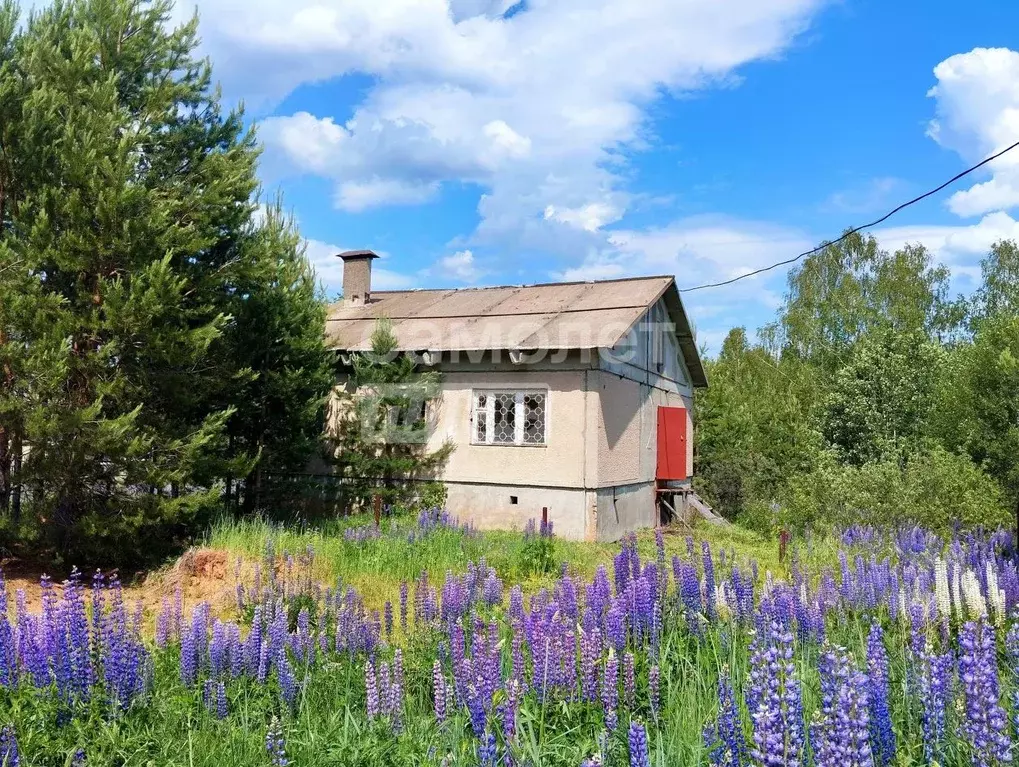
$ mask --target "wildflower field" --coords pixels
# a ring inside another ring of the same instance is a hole
[[[889,531],[861,528],[792,541],[780,562],[777,544],[736,530],[650,531],[613,546],[557,541],[548,529],[483,535],[433,511],[414,519],[338,524],[325,530],[287,530],[253,522],[225,524],[211,533],[208,544],[233,556],[230,603],[187,604],[171,593],[153,616],[132,604],[113,577],[74,575],[60,586],[43,582],[40,611],[29,610],[24,593],[1,594],[7,609],[0,618],[0,760],[6,765],[570,765],[970,765],[1010,763],[1019,712],[1019,625],[1011,619],[1019,603],[1019,582],[1010,534],[959,534],[949,540],[918,529]]]

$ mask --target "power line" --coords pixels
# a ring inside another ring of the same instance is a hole
[[[847,231],[834,241],[827,242],[793,257],[737,276],[730,279],[718,282],[699,285],[681,289],[680,294],[704,289],[724,286],[787,265],[794,263],[807,256],[812,255],[831,245],[837,244],[848,237],[863,230],[879,225],[900,211],[937,193],[974,171],[1000,157],[1019,146],[1019,140],[973,166],[959,173],[937,187],[898,206],[874,221],[858,226]]]

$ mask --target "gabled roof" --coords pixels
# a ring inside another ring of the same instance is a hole
[[[481,288],[395,291],[373,291],[367,305],[351,305],[341,301],[329,307],[325,338],[332,349],[347,351],[368,351],[377,318],[389,318],[400,351],[449,351],[571,349],[611,348],[617,345],[644,315],[663,295],[695,387],[707,384],[689,321],[671,275],[611,280]]]

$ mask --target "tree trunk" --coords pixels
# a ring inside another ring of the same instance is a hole
[[[11,516],[15,522],[20,521],[21,516],[22,486],[20,477],[23,459],[23,440],[20,428],[14,431],[12,442],[12,458],[13,470],[12,474],[13,478],[11,490]]]
[[[10,440],[7,429],[0,427],[0,514],[6,514],[9,509],[9,503],[11,491],[10,476],[11,478],[11,461]]]

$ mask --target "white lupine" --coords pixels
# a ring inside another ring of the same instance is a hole
[[[898,595],[899,609],[899,618],[902,623],[908,623],[909,617],[907,610],[907,603],[905,589],[900,588]]]
[[[981,618],[987,616],[987,607],[985,599],[981,591],[980,584],[975,573],[971,570],[967,569],[961,579],[961,589],[969,618]]]
[[[952,601],[957,615],[961,618],[963,614],[962,593],[960,579],[960,566],[954,563],[951,568],[952,572],[951,585],[951,591]]]
[[[1005,613],[1004,592],[999,588],[996,571],[991,561],[986,561],[987,600],[993,613],[993,619],[996,624],[1001,625],[1005,619]]]
[[[947,565],[941,557],[937,557],[934,567],[935,583],[935,595],[938,608],[940,615],[945,618],[951,618],[951,599],[949,591],[949,585]]]
[[[715,594],[716,611],[720,617],[725,618],[729,616],[730,612],[729,604],[726,595],[726,584],[723,582],[716,587]]]

